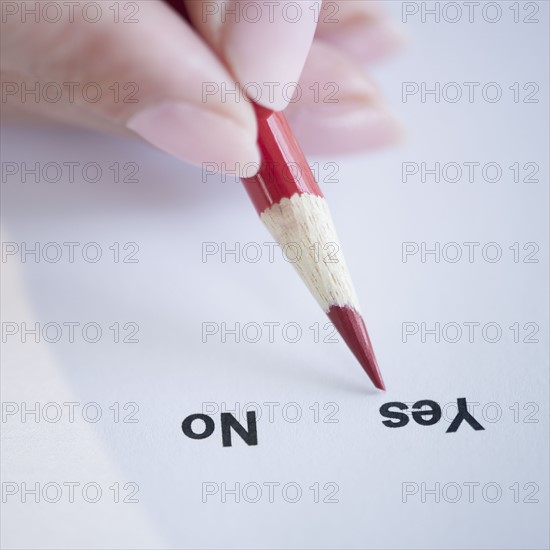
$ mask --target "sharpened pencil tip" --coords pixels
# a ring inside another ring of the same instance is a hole
[[[362,316],[352,308],[347,306],[333,306],[329,308],[328,316],[373,383],[376,388],[385,391],[385,387],[367,330]]]

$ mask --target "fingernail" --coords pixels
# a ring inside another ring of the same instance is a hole
[[[249,176],[252,164],[258,166],[260,162],[260,155],[256,142],[257,136],[228,118],[205,109],[187,103],[165,102],[148,108],[132,116],[126,124],[128,128],[156,147],[182,160],[198,166],[207,166],[220,172],[235,171]]]
[[[387,56],[397,50],[405,42],[405,34],[390,20],[365,21],[362,17],[336,26],[329,32],[323,33],[321,38],[338,48],[347,53],[356,60],[362,63],[374,62]]]
[[[299,2],[282,1],[265,3],[240,0],[237,4],[239,12],[243,15],[238,22],[228,16],[222,34],[222,47],[225,57],[239,82],[246,89],[253,91],[255,101],[263,106],[276,110],[284,109],[292,97],[293,85],[298,82],[314,36],[318,11],[320,5],[318,0],[303,0]],[[234,7],[235,1],[227,4]],[[254,9],[247,9],[250,4]]]
[[[317,155],[358,153],[367,150],[394,144],[402,140],[403,134],[402,126],[394,115],[381,105],[347,104],[340,103],[336,105],[326,105],[310,106],[294,111],[288,116],[290,124],[303,148],[307,153]]]

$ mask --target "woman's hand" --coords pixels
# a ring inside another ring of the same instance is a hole
[[[317,1],[185,0],[187,12],[196,31],[163,0],[84,2],[12,2],[2,0],[2,111],[23,111],[32,116],[45,114],[58,120],[113,131],[134,132],[153,145],[191,163],[224,163],[230,168],[258,162],[257,129],[253,108],[246,94],[264,106],[279,110],[288,106],[287,115],[306,151],[325,154],[351,152],[392,143],[399,135],[398,125],[388,112],[379,93],[360,65],[388,54],[401,40],[384,14],[369,0]]]

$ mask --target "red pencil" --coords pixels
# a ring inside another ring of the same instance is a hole
[[[262,164],[256,176],[242,180],[247,191],[262,220],[272,235],[282,247],[293,246],[295,250],[294,265],[305,283],[341,335],[376,387],[381,389],[385,388],[352,284],[326,202],[302,151],[295,138],[283,114],[255,105],[259,129],[258,143],[262,156]]]
[[[282,247],[294,246],[297,250],[294,265],[302,278],[376,387],[385,391],[385,388],[363,318],[360,313],[358,302],[326,202],[302,151],[295,138],[283,114],[255,105],[259,131],[258,143],[262,156],[262,163],[256,176],[242,180],[244,185],[263,222],[273,236]],[[182,0],[165,0],[173,7],[191,24]],[[327,245],[332,251],[329,257],[321,257],[321,251],[327,250]]]

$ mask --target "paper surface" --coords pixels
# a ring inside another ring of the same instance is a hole
[[[10,548],[548,548],[548,37],[548,5],[539,1],[539,24],[513,24],[507,5],[501,23],[423,24],[418,17],[401,24],[412,39],[400,57],[373,71],[407,130],[406,141],[392,150],[342,159],[317,159],[322,173],[326,162],[337,162],[336,182],[321,181],[342,242],[388,391],[376,392],[278,249],[262,226],[239,183],[213,176],[201,183],[201,173],[143,144],[54,126],[2,128],[2,162],[36,164],[77,162],[74,181],[9,177],[2,184],[3,245],[16,242],[2,262],[2,546]],[[499,83],[504,93],[501,101],[422,102],[418,94],[403,102],[403,82],[457,82]],[[232,412],[246,428],[247,410],[257,410],[257,445],[248,445],[233,431],[231,447],[222,447],[221,412]],[[412,174],[403,182],[404,163],[457,163],[464,172],[457,183]],[[185,436],[181,423],[192,414],[209,414],[216,426],[212,435],[199,441]],[[421,426],[410,413],[419,399],[438,402],[444,417],[432,426]],[[379,408],[391,401],[408,405],[408,424],[387,428]],[[445,433],[457,413],[457,398],[465,398],[482,431],[464,421],[455,433]],[[537,82],[539,103],[514,103],[512,85]],[[98,183],[82,169],[89,162],[102,167]],[[514,182],[514,162],[523,181],[536,164],[535,182]],[[28,250],[39,243],[40,258],[20,253],[24,242]],[[491,179],[495,164],[503,170],[499,181],[487,181],[481,170]],[[470,183],[465,163],[480,163]],[[39,343],[33,333],[21,333],[39,323]],[[389,6],[402,22],[399,6]],[[439,242],[439,262],[431,254]],[[38,404],[38,418],[27,412]],[[24,493],[38,485],[39,495]]]

